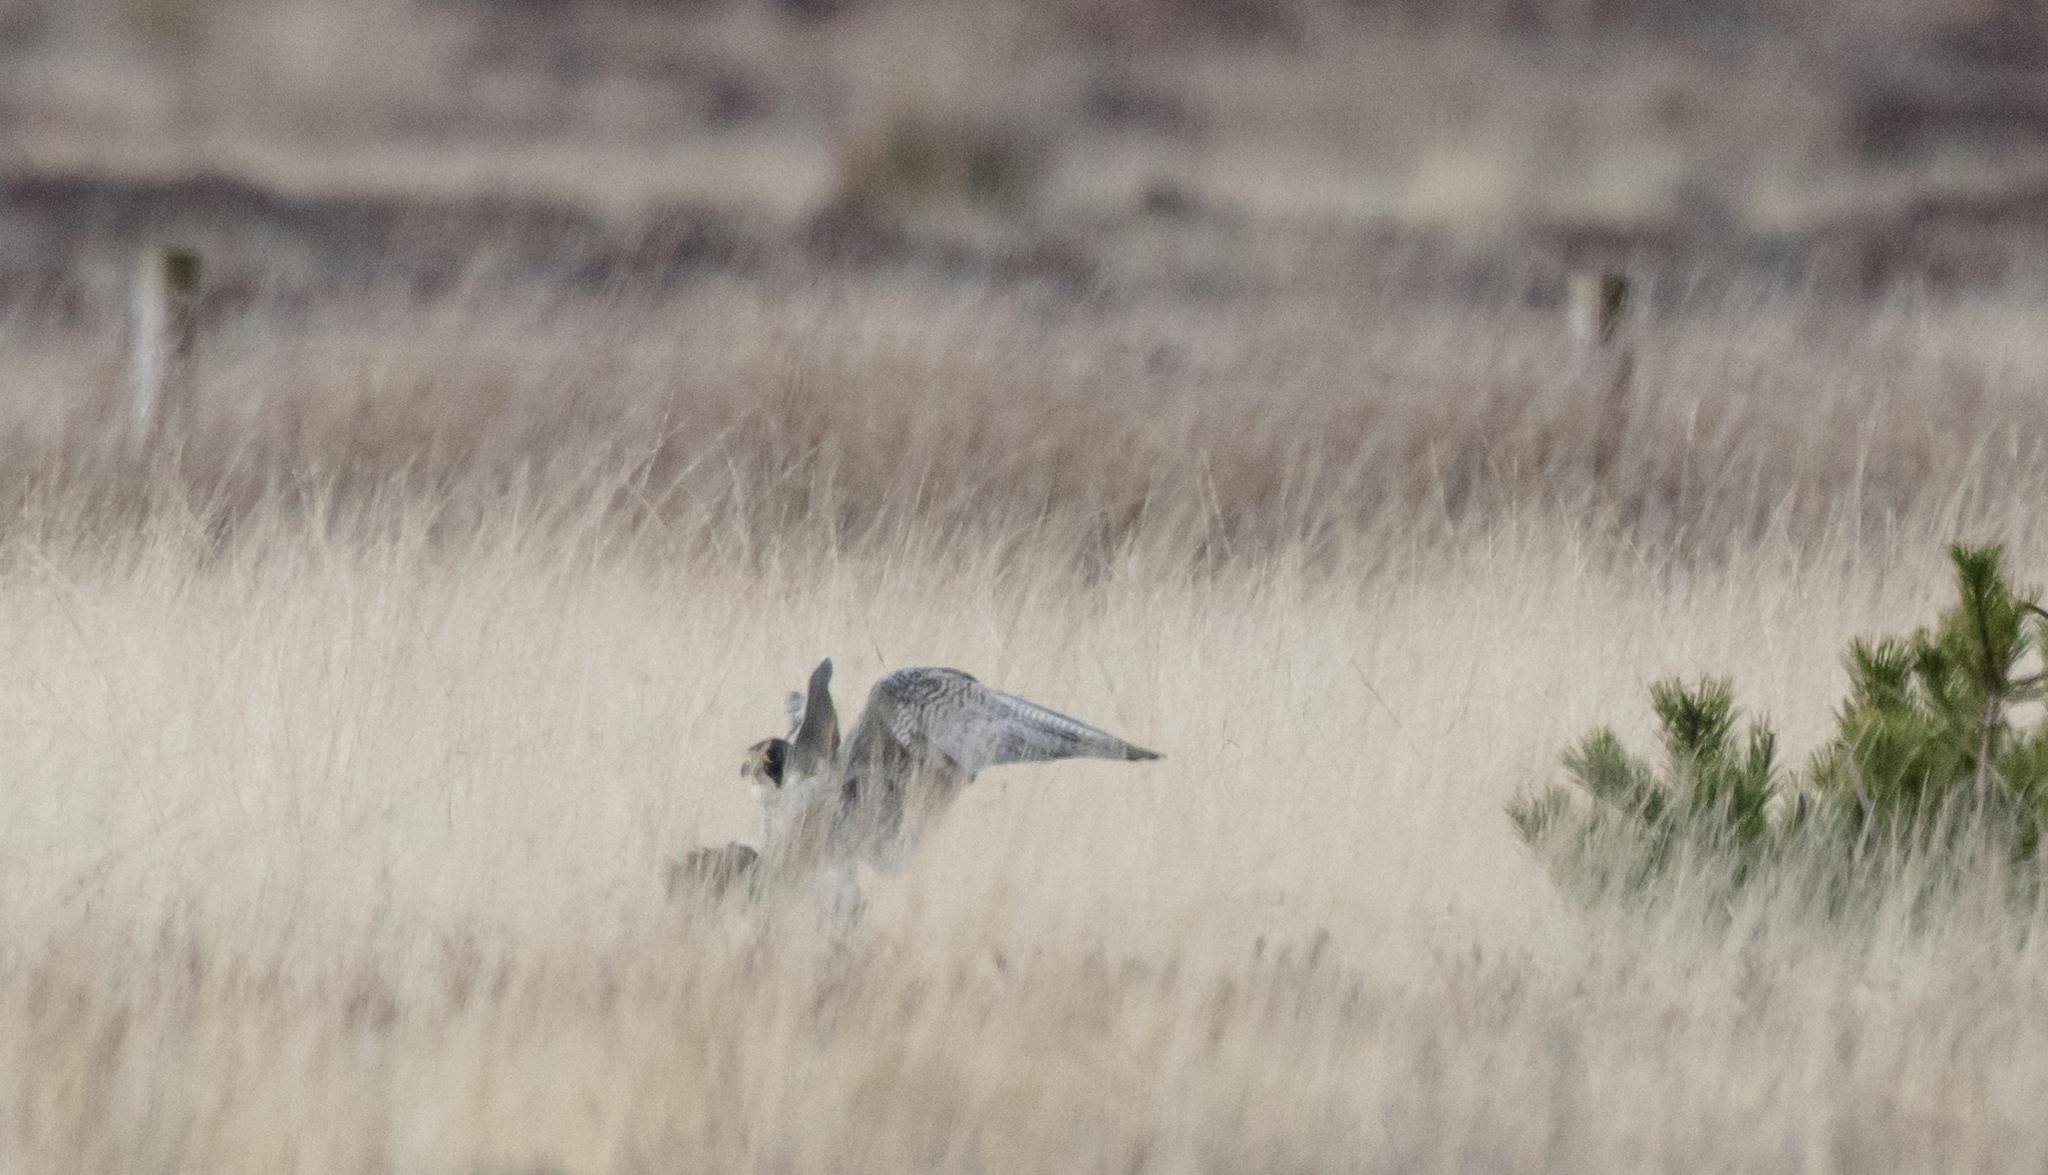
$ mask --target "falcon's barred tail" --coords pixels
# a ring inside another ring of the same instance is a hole
[[[1136,745],[1093,726],[1015,695],[991,691],[999,701],[1002,720],[995,757],[996,763],[1014,763],[1082,757],[1127,761],[1160,760],[1162,754]]]

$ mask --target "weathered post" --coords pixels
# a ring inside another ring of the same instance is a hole
[[[189,409],[197,344],[201,262],[196,251],[175,247],[153,247],[144,251],[135,277],[130,314],[130,401],[126,442],[131,455],[148,454],[167,431],[181,421]]]
[[[1592,471],[1596,480],[1605,481],[1618,462],[1632,412],[1633,342],[1627,330],[1629,282],[1621,271],[1603,270],[1575,272],[1568,279],[1567,310],[1569,328],[1577,342],[1598,352],[1587,368],[1605,386],[1593,440]]]
[[[1620,331],[1627,308],[1629,291],[1627,277],[1619,271],[1575,271],[1568,280],[1568,319],[1572,335],[1581,342],[1604,345],[1613,343]]]

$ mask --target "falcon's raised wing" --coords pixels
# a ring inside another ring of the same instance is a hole
[[[1087,757],[1129,761],[1159,759],[1160,755],[1078,720],[1028,700],[987,687],[965,672],[940,668],[910,668],[888,674],[874,688],[849,746],[848,765],[857,770],[864,760],[923,767],[932,756],[944,756],[945,764],[970,779],[984,769],[998,765]]]
[[[790,740],[790,772],[797,779],[813,778],[830,771],[835,764],[840,744],[840,734],[836,711],[829,688],[833,668],[830,658],[825,658],[814,670],[809,680],[801,715],[796,714],[795,704],[790,705],[791,716],[798,721]]]

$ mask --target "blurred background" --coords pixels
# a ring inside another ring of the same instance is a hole
[[[1161,287],[1212,296],[1272,283],[1376,280],[1400,295],[1501,303],[1555,300],[1563,267],[1615,260],[1642,274],[1665,310],[1741,286],[1847,299],[2048,293],[2048,17],[2022,0],[1048,0],[8,0],[0,4],[0,308],[83,328],[120,301],[102,268],[151,234],[179,236],[207,251],[222,312],[271,312],[371,285],[419,298],[513,282],[570,292],[668,290],[708,272],[788,275],[851,266],[909,266],[942,277],[1038,281],[1070,294]]]
[[[1355,538],[1383,518],[1457,520],[1534,501],[1614,504],[1623,526],[1668,536],[1753,535],[1799,517],[1865,534],[1918,505],[1950,503],[1994,451],[2037,460],[2048,364],[2048,17],[2015,0],[1048,0],[0,0],[0,510],[86,479],[125,408],[123,339],[138,256],[170,243],[202,259],[191,414],[177,435],[177,479],[224,517],[310,472],[331,491],[421,476],[480,489],[478,511],[512,484],[560,500],[566,482],[535,467],[608,470],[648,491],[567,479],[656,520],[730,511],[744,533],[783,534],[799,518],[845,536],[914,521],[966,526],[1061,515],[1107,551],[1148,525],[1225,552]],[[1625,274],[1632,348],[1621,380],[1590,371],[1564,325],[1572,274]]]

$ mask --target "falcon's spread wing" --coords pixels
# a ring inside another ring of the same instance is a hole
[[[986,686],[966,673],[938,667],[897,670],[876,684],[849,746],[848,766],[857,770],[863,759],[877,759],[912,768],[943,765],[970,779],[983,770],[998,765],[1087,757],[1121,760],[1155,760],[1162,756],[1064,714]]]
[[[801,715],[796,715],[794,704],[790,706],[792,717],[797,717],[797,726],[790,740],[790,772],[797,779],[813,778],[830,771],[836,762],[840,737],[837,715],[829,689],[833,666],[828,657],[820,662],[811,675]]]

